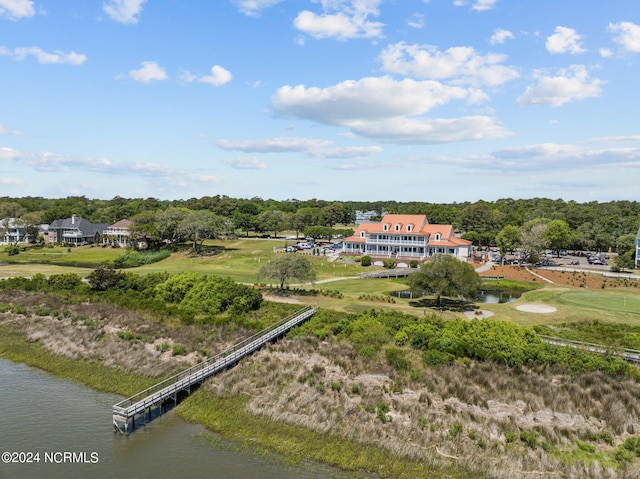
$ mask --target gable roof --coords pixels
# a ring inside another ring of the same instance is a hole
[[[390,214],[385,214],[380,222],[375,222],[363,223],[359,225],[356,231],[356,236],[363,230],[367,233],[389,232],[414,233],[421,233],[425,225],[428,225],[428,221],[425,215],[412,215]],[[389,228],[385,230],[385,225]],[[398,231],[394,228],[398,226]]]
[[[455,237],[452,225],[430,224],[425,215],[416,215],[386,214],[380,222],[361,223],[351,237],[345,239],[344,241],[359,243],[365,242],[365,238],[361,236],[363,232],[367,235],[380,233],[401,234],[425,235],[429,237],[429,242],[439,246],[469,246],[473,242]],[[435,235],[440,233],[440,239],[436,240]],[[385,224],[388,227],[385,231]],[[397,224],[398,230],[395,229]]]
[[[95,236],[96,233],[102,233],[109,225],[105,223],[98,224],[94,224],[80,217],[74,215],[70,218],[54,220],[49,226],[49,230],[68,229],[77,229],[85,236]]]
[[[109,228],[127,228],[133,224],[133,221],[127,219],[123,219],[109,226]]]

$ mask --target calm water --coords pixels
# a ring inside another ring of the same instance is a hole
[[[164,478],[277,479],[342,479],[349,477],[334,469],[314,464],[289,466],[275,456],[263,457],[235,449],[232,445],[216,437],[215,446],[208,439],[212,437],[202,426],[185,423],[172,412],[161,417],[127,437],[114,433],[111,421],[111,406],[121,399],[117,396],[95,392],[78,384],[54,378],[38,370],[0,359],[0,452],[40,453],[40,462],[28,464],[0,464],[0,479],[59,478],[76,478],[109,479],[117,477],[160,479]],[[76,453],[75,457],[65,459],[64,452]]]
[[[517,291],[479,291],[474,299],[473,297],[473,302],[484,303],[505,303],[517,300],[522,294],[521,292]],[[399,291],[390,293],[389,294],[396,297],[405,298],[414,298],[414,294],[409,291]]]

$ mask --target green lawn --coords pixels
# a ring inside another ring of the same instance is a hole
[[[481,305],[482,309],[486,309],[495,313],[495,318],[513,321],[521,325],[554,324],[587,321],[598,321],[606,323],[623,323],[633,325],[640,325],[640,296],[637,289],[621,289],[601,291],[590,291],[577,288],[547,286],[542,289],[525,293],[519,300],[512,303]],[[518,311],[517,306],[525,303],[541,303],[556,307],[556,312],[543,314]]]
[[[243,239],[229,241],[207,241],[205,245],[211,247],[217,247],[219,252],[210,256],[194,256],[186,252],[175,253],[169,258],[160,262],[128,270],[141,273],[158,272],[178,273],[184,271],[192,271],[204,274],[216,274],[229,277],[239,282],[252,284],[258,282],[257,273],[261,265],[273,258],[275,249],[285,246],[285,240]],[[366,270],[356,263],[344,264],[329,263],[326,257],[321,256],[305,255],[308,259],[314,263],[317,273],[317,280],[357,276],[361,272]]]
[[[8,256],[3,249],[0,253],[0,263],[21,264],[52,264],[66,266],[94,267],[105,262],[111,262],[124,253],[124,250],[119,248],[103,248],[100,246],[84,246],[80,247],[30,247],[16,255]]]

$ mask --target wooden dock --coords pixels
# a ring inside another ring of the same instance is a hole
[[[316,312],[316,308],[307,307],[220,353],[188,369],[114,405],[112,409],[114,430],[127,435],[136,428],[159,416],[178,403],[181,397],[188,396],[193,388],[197,387],[207,378],[238,363],[241,359],[257,350],[267,343],[275,340],[287,333],[290,329],[304,322]]]

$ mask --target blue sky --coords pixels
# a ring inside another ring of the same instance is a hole
[[[157,0],[0,0],[0,196],[23,196],[111,198],[115,196],[172,199],[219,195],[247,198],[449,202],[541,197],[580,201],[639,200],[640,182],[640,11],[637,0]]]

